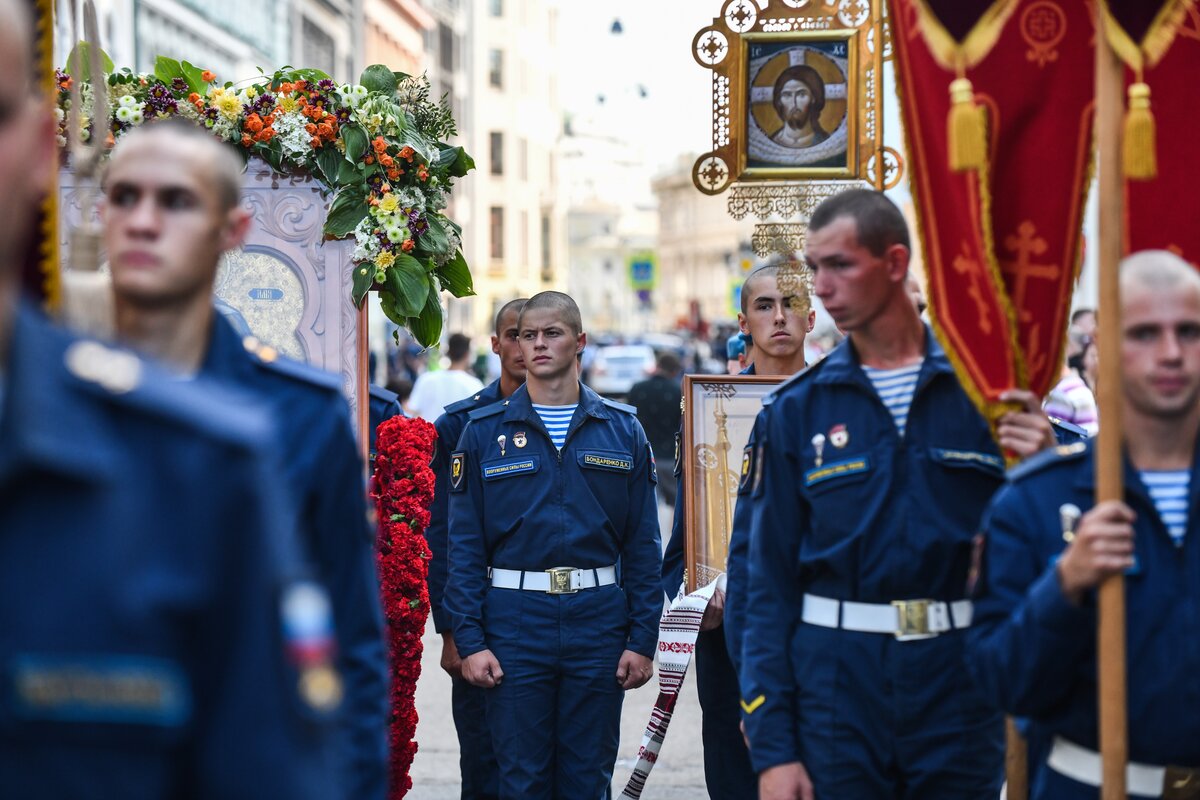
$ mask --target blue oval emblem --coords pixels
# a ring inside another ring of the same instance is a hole
[[[249,290],[248,295],[252,300],[261,301],[277,301],[283,299],[284,293],[280,288],[256,288]]]

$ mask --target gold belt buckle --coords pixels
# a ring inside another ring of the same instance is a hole
[[[894,634],[898,640],[917,638],[925,638],[935,635],[930,631],[929,620],[929,608],[932,601],[924,599],[916,600],[893,601],[892,605],[897,609],[898,626]]]
[[[579,589],[571,587],[571,574],[577,570],[572,567],[557,567],[546,570],[550,577],[550,587],[547,593],[556,595],[577,593]]]
[[[1165,771],[1162,796],[1166,800],[1197,800],[1200,796],[1200,770],[1173,766],[1168,766]]]

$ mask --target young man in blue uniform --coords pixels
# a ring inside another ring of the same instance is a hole
[[[580,383],[578,357],[586,343],[577,306],[568,295],[545,291],[526,302],[519,319],[521,350],[527,372],[526,384],[505,401],[474,411],[451,458],[450,570],[444,602],[451,615],[464,678],[487,691],[487,716],[499,766],[499,796],[505,800],[600,800],[608,791],[616,758],[623,691],[641,686],[651,677],[662,603],[658,577],[662,557],[656,510],[653,454],[632,407],[602,398]]]
[[[17,798],[117,798],[150,800],[182,794],[195,798],[328,797],[333,788],[328,720],[338,704],[338,677],[333,668],[327,600],[300,572],[293,521],[268,479],[267,418],[246,405],[228,411],[224,394],[209,386],[181,387],[131,354],[70,337],[18,302],[18,253],[56,162],[53,124],[48,105],[32,96],[29,22],[25,3],[0,0],[0,241],[0,660],[0,795]]]
[[[908,230],[898,209],[880,193],[855,189],[825,200],[810,218],[806,255],[816,295],[848,338],[818,364],[780,386],[764,405],[752,484],[753,506],[741,681],[747,734],[763,800],[907,798],[925,800],[994,796],[999,793],[1003,755],[1003,721],[971,686],[962,669],[964,629],[970,625],[971,606],[964,596],[972,541],[984,506],[1004,478],[1004,455],[967,396],[931,331],[921,322],[905,286],[909,256]],[[1029,455],[1054,441],[1036,398],[1024,391],[1006,397],[1020,408],[999,420],[999,445],[1019,455]]]
[[[213,309],[212,289],[221,253],[241,244],[250,216],[238,204],[240,176],[238,156],[203,130],[183,121],[151,124],[125,135],[113,153],[105,183],[105,242],[113,276],[118,338],[187,376],[198,375],[232,386],[268,404],[273,414],[282,479],[319,578],[330,593],[338,639],[337,663],[346,683],[340,718],[339,754],[346,792],[354,798],[382,800],[386,791],[387,668],[374,555],[374,535],[368,523],[362,465],[338,376],[280,357],[274,349],[251,338],[239,337],[229,323]]]
[[[1121,337],[1125,500],[1094,505],[1094,443],[1064,445],[1014,470],[988,509],[979,543],[984,566],[977,581],[976,626],[970,636],[970,665],[988,697],[1009,713],[1029,719],[1030,737],[1043,761],[1032,768],[1034,800],[1095,800],[1099,795],[1095,588],[1108,576],[1126,574],[1127,687],[1129,760],[1127,790],[1130,797],[1200,798],[1200,651],[1195,644],[1200,607],[1200,529],[1197,525],[1197,438],[1200,433],[1200,278],[1192,266],[1167,251],[1148,251],[1126,258],[1121,271]]]
[[[441,666],[452,678],[452,711],[460,748],[461,800],[492,800],[498,796],[498,773],[490,733],[486,725],[485,690],[469,683],[462,677],[462,665],[455,642],[449,614],[443,603],[448,570],[448,550],[450,471],[450,457],[473,410],[491,405],[512,395],[526,380],[518,333],[519,316],[526,299],[520,298],[506,303],[497,314],[491,344],[501,363],[501,376],[481,391],[448,406],[435,423],[438,439],[432,465],[435,476],[435,494],[426,535],[431,554],[428,581],[432,620],[443,641]]]
[[[717,589],[704,614],[694,656],[698,696],[701,705],[705,780],[709,796],[715,800],[754,800],[757,796],[757,781],[740,728],[738,677],[726,641],[731,635],[727,593]],[[789,377],[804,367],[804,341],[816,321],[804,280],[798,281],[802,297],[785,284],[786,292],[779,285],[779,265],[767,265],[752,272],[744,281],[741,294],[742,309],[738,316],[742,334],[754,342],[754,359],[740,374]],[[663,586],[669,598],[674,598],[684,578],[686,497],[680,496],[675,506],[670,540],[664,555]],[[738,585],[744,593],[744,568],[749,530],[738,533],[739,521],[745,529],[749,518],[749,504],[745,492],[739,492],[727,564],[727,585]],[[682,476],[686,457],[677,458],[676,470]]]

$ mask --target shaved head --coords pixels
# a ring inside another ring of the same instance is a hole
[[[110,163],[114,165],[136,153],[160,152],[165,147],[178,152],[192,162],[203,165],[201,173],[215,191],[222,212],[237,207],[240,199],[243,163],[235,150],[193,122],[178,118],[150,122],[123,135],[114,149]]]
[[[1141,288],[1156,290],[1179,290],[1187,288],[1200,291],[1200,275],[1195,268],[1178,255],[1166,250],[1148,250],[1135,253],[1123,259],[1120,265],[1120,287],[1123,295]]]

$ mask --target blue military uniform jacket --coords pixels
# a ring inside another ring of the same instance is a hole
[[[463,658],[487,648],[482,616],[489,567],[534,571],[556,567],[599,568],[620,562],[630,624],[628,649],[652,658],[657,644],[657,624],[662,608],[659,579],[661,552],[655,497],[656,478],[650,445],[631,407],[605,399],[581,384],[579,402],[560,454],[532,406],[526,387],[521,387],[507,401],[474,411],[451,459],[450,476],[451,492],[449,576],[444,603],[451,614],[458,651]],[[497,442],[505,435],[505,447]]]
[[[976,622],[969,638],[969,665],[986,695],[1009,713],[1029,717],[1039,740],[1060,736],[1089,749],[1097,750],[1096,612],[1092,593],[1080,608],[1069,603],[1060,590],[1055,565],[1066,545],[1059,508],[1070,502],[1086,513],[1094,504],[1094,450],[1091,442],[1061,447],[1038,456],[1012,471],[1009,482],[995,497],[983,521],[982,568],[977,581]],[[1133,762],[1200,767],[1200,638],[1196,637],[1200,613],[1200,464],[1193,465],[1188,500],[1188,528],[1181,548],[1173,543],[1136,471],[1126,462],[1124,478],[1126,501],[1136,514],[1135,537],[1137,568],[1126,577],[1127,672],[1129,757]]]
[[[792,669],[804,593],[835,599],[879,604],[908,599],[957,600],[964,597],[973,541],[982,509],[1004,479],[1004,461],[987,425],[960,386],[948,360],[931,331],[926,326],[926,351],[902,440],[892,418],[860,366],[850,337],[819,363],[785,382],[765,400],[753,478],[753,508],[741,678],[746,725],[756,770],[800,759],[795,717],[796,687],[806,679]],[[924,648],[961,647],[961,636],[944,636],[920,645]],[[811,438],[820,432],[827,440],[819,458]]]
[[[450,478],[450,456],[468,422],[468,416],[471,411],[494,404],[501,399],[499,379],[475,394],[446,406],[443,414],[436,419],[437,442],[431,466],[435,476],[434,500],[430,510],[430,522],[425,534],[431,553],[428,582],[432,619],[437,633],[451,631],[451,621],[444,605],[444,597],[448,571],[448,545]]]
[[[0,795],[17,798],[111,798],[156,800],[166,797],[335,797],[329,720],[337,699],[302,680],[287,652],[313,652],[313,633],[329,635],[328,619],[283,612],[284,599],[302,576],[292,515],[267,467],[269,422],[264,412],[207,384],[168,379],[131,354],[67,336],[27,311],[18,315],[0,385],[0,735]]]
[[[342,714],[344,772],[348,773],[351,797],[383,799],[386,789],[387,662],[375,562],[374,533],[368,522],[363,467],[358,453],[349,413],[337,376],[283,357],[251,339],[242,340],[223,317],[215,316],[209,349],[200,374],[241,387],[270,403],[278,433],[276,439],[284,482],[294,502],[302,534],[319,575],[331,594],[339,647],[338,661],[346,682],[346,698]]]
[[[397,394],[385,388],[374,384],[369,384],[369,458],[373,462],[376,455],[376,445],[378,426],[383,422],[394,417],[403,415]]]

